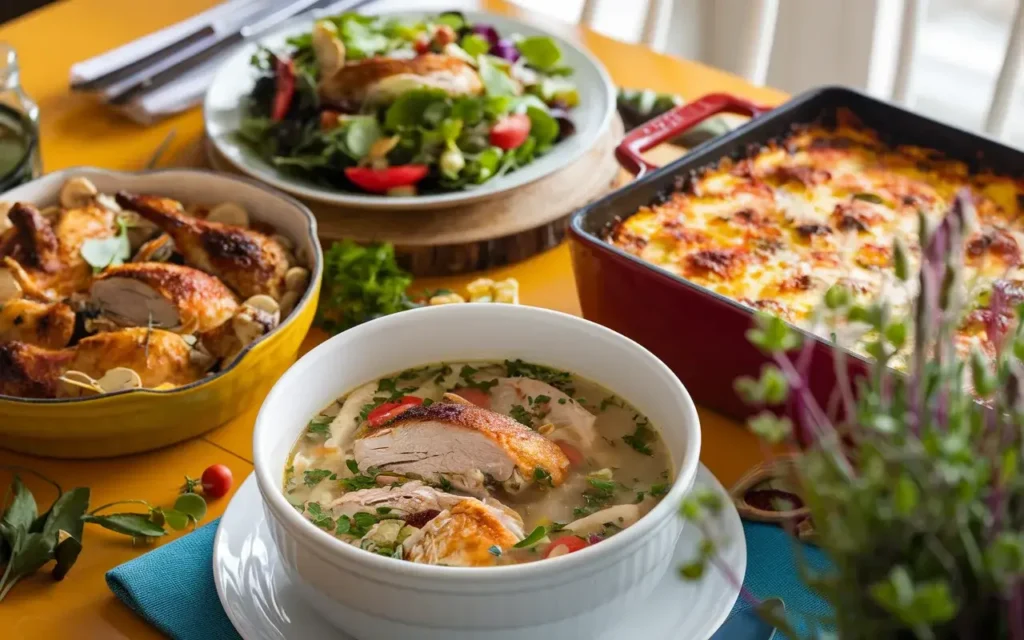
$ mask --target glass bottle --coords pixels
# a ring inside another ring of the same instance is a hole
[[[19,66],[16,51],[6,43],[0,42],[0,194],[42,174],[42,164],[39,149],[39,109],[35,102],[25,93],[20,83]]]

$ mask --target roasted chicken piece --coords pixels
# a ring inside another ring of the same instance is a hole
[[[141,377],[143,387],[151,388],[166,383],[180,386],[197,380],[205,373],[206,363],[194,357],[190,346],[180,335],[159,329],[128,328],[118,331],[102,333],[82,339],[76,346],[63,349],[47,349],[16,341],[0,344],[0,394],[24,397],[49,398],[56,397],[60,375],[72,370],[79,371],[95,379],[101,378],[108,370],[120,367],[131,369]]]
[[[559,486],[565,478],[569,462],[562,450],[553,442],[509,417],[472,405],[443,402],[424,406],[416,406],[378,426],[368,426],[354,442],[354,455],[360,469],[375,467],[381,472],[423,479],[432,484],[449,481],[453,487],[474,495],[487,496],[487,481],[498,482],[509,493],[519,493],[540,478],[552,486]]]
[[[475,69],[463,60],[446,55],[428,53],[411,59],[372,57],[344,65],[332,74],[322,78],[317,89],[321,97],[327,104],[360,105],[368,101],[387,101],[412,88],[432,88],[442,90],[453,96],[464,95],[479,95],[483,90],[483,85]]]
[[[494,566],[499,558],[492,552],[492,546],[506,551],[523,539],[522,520],[510,510],[489,505],[472,498],[464,498],[450,508],[442,511],[403,541],[404,558],[412,562],[452,566]]]
[[[26,293],[45,297],[52,300],[61,299],[75,292],[87,289],[94,271],[81,255],[82,244],[88,239],[109,237],[114,234],[114,213],[93,203],[81,208],[62,210],[53,228],[34,206],[24,203],[16,203],[8,214],[17,234],[16,240],[5,244],[3,257],[12,260],[21,268],[11,269]]]
[[[91,287],[91,299],[104,316],[120,326],[149,326],[167,329],[182,333],[201,333],[211,331],[227,322],[239,308],[238,300],[232,291],[218,279],[196,268],[168,263],[144,262],[125,264],[108,268],[96,278]]]
[[[13,300],[0,304],[0,342],[17,341],[40,347],[51,349],[58,349],[67,345],[71,338],[75,327],[75,313],[69,306],[63,303],[46,303],[22,298]]]
[[[254,230],[195,218],[185,214],[180,203],[171,199],[145,195],[136,195],[121,191],[116,196],[119,205],[135,212],[156,225],[173,239],[177,249],[189,264],[219,278],[243,298],[265,293],[279,301],[285,289],[284,277],[289,267],[285,250],[275,239]]]

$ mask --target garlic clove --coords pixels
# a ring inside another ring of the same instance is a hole
[[[99,192],[91,181],[83,177],[76,177],[67,180],[61,188],[59,194],[59,201],[62,207],[70,209],[88,206]]]
[[[344,44],[337,36],[337,29],[333,22],[327,21],[316,22],[312,31],[312,43],[315,57],[320,69],[321,78],[329,76],[345,65],[346,51]]]
[[[283,318],[288,316],[295,307],[300,297],[301,293],[298,291],[287,291],[282,297],[280,303],[280,316]]]
[[[271,236],[271,239],[277,242],[281,247],[287,251],[292,251],[294,248],[294,242],[288,237],[281,234],[275,234]]]
[[[78,371],[70,370],[58,378],[58,397],[75,398],[96,395],[104,392],[90,376]]]
[[[249,215],[243,207],[235,203],[229,202],[224,202],[212,208],[206,218],[207,221],[248,228],[249,226]]]
[[[280,304],[270,296],[263,294],[258,294],[247,299],[244,304],[269,314],[274,314],[280,312]]]
[[[308,285],[310,278],[310,274],[309,270],[303,267],[291,267],[285,274],[285,286],[288,291],[300,292],[305,290]]]
[[[95,202],[99,205],[108,210],[115,213],[119,213],[123,210],[117,202],[115,197],[109,194],[102,193],[95,195]]]
[[[108,370],[100,379],[96,380],[96,385],[106,393],[110,393],[124,390],[142,388],[142,383],[141,378],[134,370],[123,367],[119,367]]]

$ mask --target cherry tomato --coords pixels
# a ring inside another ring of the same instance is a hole
[[[528,116],[524,114],[513,114],[503,118],[495,124],[490,133],[490,143],[504,150],[514,149],[522,145],[528,137],[531,127],[531,122]]]
[[[580,466],[584,461],[584,457],[580,451],[573,445],[563,440],[554,440],[555,444],[559,447],[569,460],[571,466]]]
[[[396,402],[387,402],[380,405],[374,409],[368,414],[367,419],[368,423],[372,426],[378,426],[397,416],[409,408],[422,404],[423,400],[415,396],[405,396]]]
[[[559,547],[565,547],[567,551],[558,553],[562,555],[568,553],[572,553],[588,546],[588,543],[579,537],[572,535],[565,535],[553,540],[548,548],[545,552],[543,557],[547,558]]]
[[[432,41],[426,34],[421,34],[414,42],[413,46],[417,54],[424,54],[430,52]]]
[[[442,48],[446,45],[456,41],[457,36],[453,28],[447,25],[439,25],[436,30],[434,36],[433,41]]]
[[[222,464],[217,464],[209,466],[202,474],[201,479],[204,495],[212,499],[216,499],[225,496],[231,488],[233,480],[232,472],[228,467]]]
[[[335,128],[339,125],[340,117],[340,113],[332,110],[325,110],[320,113],[320,130],[330,130]]]
[[[349,167],[344,170],[346,177],[357,186],[368,192],[382,194],[393,188],[409,186],[416,184],[428,174],[428,166],[420,164],[410,164],[379,169],[375,169],[367,167]]]
[[[283,120],[290,107],[295,92],[296,80],[293,60],[276,57],[274,63],[276,80],[274,96],[271,113],[271,120],[276,121]]]
[[[491,399],[489,394],[479,389],[471,388],[463,388],[457,387],[451,391],[475,405],[486,409],[490,409]]]

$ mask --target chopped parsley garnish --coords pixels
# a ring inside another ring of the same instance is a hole
[[[588,477],[587,481],[590,486],[582,494],[585,506],[575,508],[573,513],[575,517],[580,517],[589,515],[606,507],[613,498],[616,491],[621,485],[613,481],[603,480],[596,478]]]
[[[351,519],[347,516],[344,515],[338,518],[335,531],[335,535],[341,535],[348,534],[350,530],[351,526]]]
[[[326,436],[329,432],[331,417],[323,416],[318,415],[309,422],[307,428],[307,433],[313,435],[322,435]]]
[[[566,404],[566,398],[559,398],[558,403],[558,404],[562,405]]]
[[[649,445],[655,438],[655,433],[649,426],[647,419],[637,422],[635,431],[631,435],[623,436],[622,440],[639,453],[649,456],[653,456],[653,452]]]
[[[433,404],[434,403],[433,399],[429,398],[425,398],[421,404],[422,407],[427,407]]]
[[[536,467],[533,472],[534,479],[538,484],[553,487],[553,482],[551,474],[545,469],[540,467]]]
[[[656,497],[660,497],[666,495],[669,489],[669,485],[665,484],[656,484],[651,486],[649,490],[650,495]]]
[[[535,397],[528,397],[529,404],[532,406],[535,406],[547,403],[551,401],[551,397],[546,395],[539,395]]]
[[[385,506],[380,506],[382,507],[377,507],[376,510],[377,514],[382,515],[386,515],[388,514],[393,510],[389,507]]]
[[[490,554],[496,557],[501,557],[502,553],[502,549],[496,545],[492,545],[488,550]]]
[[[545,382],[572,397],[575,392],[571,375],[567,372],[540,365],[525,362],[520,359],[512,361],[506,359],[504,363],[507,377],[525,377]]]
[[[434,384],[441,384],[448,375],[452,373],[452,368],[447,365],[443,365],[438,371],[436,376],[434,379]]]
[[[449,492],[453,489],[453,485],[447,477],[441,476],[439,484],[441,489],[445,492]]]
[[[346,464],[347,468],[355,475],[358,475],[360,472],[356,460],[352,459],[347,459]]]
[[[625,404],[623,400],[614,395],[610,395],[602,400],[599,406],[599,410],[603,412],[610,406],[614,406],[622,408],[625,408]]]
[[[305,485],[310,488],[314,487],[322,481],[335,474],[329,470],[323,469],[312,469],[304,471],[303,480]]]
[[[533,547],[541,543],[546,537],[547,533],[544,526],[538,526],[525,538],[513,546],[519,549]]]
[[[645,496],[645,492],[641,491],[636,493],[636,498],[635,496],[634,504],[638,504],[642,502],[644,500]]]
[[[343,515],[339,517],[337,527],[335,530],[337,534],[347,534],[359,538],[364,537],[368,532],[378,521],[378,517],[373,514],[362,512],[357,512],[353,516]]]
[[[309,502],[306,506],[306,511],[311,517],[311,522],[316,526],[328,530],[334,528],[334,521],[328,514],[324,513],[320,504],[316,502]]]
[[[341,487],[348,491],[355,491],[365,489],[373,488],[377,485],[374,477],[363,475],[358,475],[350,478],[344,478],[340,480]]]
[[[460,371],[459,375],[463,382],[463,386],[480,390],[488,394],[490,389],[498,384],[497,379],[481,381],[477,381],[472,378],[479,370],[468,365],[464,365]]]
[[[533,415],[522,405],[516,404],[511,407],[509,414],[511,417],[520,423],[528,427],[533,428]]]

